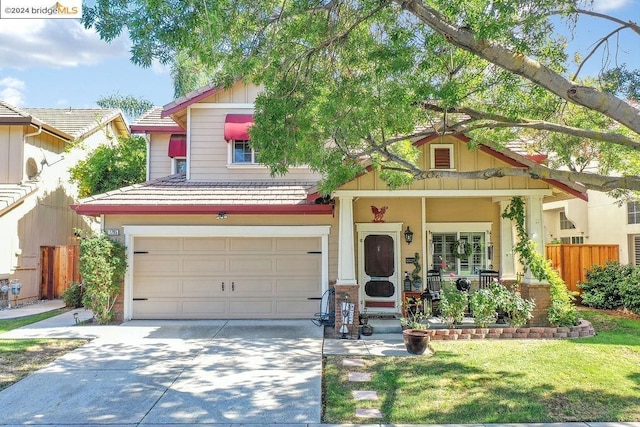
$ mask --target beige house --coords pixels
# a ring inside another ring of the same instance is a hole
[[[18,301],[25,302],[40,298],[41,259],[41,246],[74,245],[74,229],[89,229],[93,218],[79,216],[68,207],[77,201],[77,189],[69,183],[69,168],[86,155],[87,151],[102,143],[121,135],[128,135],[128,126],[119,110],[81,109],[17,108],[0,100],[0,243],[0,281],[18,279],[22,286]]]
[[[124,285],[121,317],[125,319],[174,318],[310,318],[318,309],[316,298],[334,283],[340,299],[349,294],[359,310],[365,307],[368,312],[395,313],[401,311],[404,272],[413,270],[412,259],[417,252],[422,261],[422,275],[429,269],[440,269],[445,276],[476,278],[480,269],[499,269],[502,279],[514,280],[519,267],[511,252],[514,237],[511,223],[501,218],[501,211],[514,195],[526,199],[528,227],[542,248],[543,237],[543,202],[586,196],[582,187],[573,183],[516,178],[480,180],[435,179],[415,182],[411,187],[390,191],[374,171],[368,171],[325,198],[314,189],[319,176],[306,168],[293,168],[286,177],[271,177],[268,169],[256,162],[247,130],[252,123],[253,103],[259,89],[239,82],[228,90],[210,86],[152,110],[132,125],[132,131],[145,133],[148,140],[149,182],[83,200],[73,208],[82,215],[103,216],[102,226],[109,235],[118,236],[127,245],[129,268]],[[519,165],[531,161],[511,151],[499,152],[484,146],[469,152],[465,138],[435,136],[414,142],[422,149],[421,165],[427,169],[477,170],[506,164]],[[468,258],[455,257],[454,248],[462,243],[472,249]],[[532,286],[543,286],[527,276],[524,280]],[[404,235],[413,232],[411,243]]]

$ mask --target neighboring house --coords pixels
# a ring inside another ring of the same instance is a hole
[[[119,110],[85,109],[17,108],[0,100],[0,243],[0,280],[17,279],[23,284],[18,301],[32,301],[40,298],[41,260],[41,246],[74,245],[74,229],[90,229],[90,218],[79,216],[68,207],[77,201],[77,189],[69,183],[69,168],[86,155],[88,150],[102,143],[121,135],[128,135],[128,126]]]
[[[580,200],[568,200],[544,204],[545,232],[545,243],[584,244],[617,244],[619,248],[619,261],[624,264],[640,265],[640,203],[631,201],[622,203],[602,192],[588,190],[588,201]]]
[[[253,103],[259,89],[239,82],[227,90],[209,86],[150,111],[131,126],[134,131],[147,133],[150,181],[82,200],[74,209],[81,215],[103,216],[102,226],[110,235],[116,235],[128,246],[128,268],[119,315],[124,319],[173,318],[308,318],[318,310],[318,302],[308,298],[320,296],[331,284],[335,284],[339,302],[348,294],[359,310],[365,306],[368,312],[391,313],[400,312],[404,272],[413,270],[411,260],[417,252],[422,260],[423,274],[430,268],[443,268],[444,274],[477,278],[478,270],[492,267],[500,271],[504,280],[515,280],[518,267],[511,250],[514,238],[512,222],[501,218],[501,212],[513,196],[522,196],[527,202],[527,226],[541,248],[543,236],[542,203],[576,197],[586,198],[584,188],[574,183],[516,177],[482,180],[433,179],[418,181],[406,188],[391,190],[370,170],[324,198],[315,189],[319,176],[306,168],[294,168],[285,177],[272,177],[268,169],[256,162],[247,131],[252,122]],[[415,141],[422,151],[421,164],[426,169],[476,170],[504,165],[522,165],[532,161],[509,150],[499,152],[486,146],[469,152],[465,137],[438,136]],[[458,242],[470,243],[473,252],[468,259],[455,258],[453,251]],[[542,288],[529,275],[524,282]],[[409,231],[414,233],[411,244],[405,236]]]

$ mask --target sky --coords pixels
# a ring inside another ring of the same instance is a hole
[[[110,43],[103,42],[94,30],[87,30],[77,19],[0,19],[0,98],[17,107],[82,108],[96,107],[96,101],[102,97],[115,94],[140,97],[160,106],[173,101],[173,89],[171,77],[168,69],[157,63],[146,69],[130,63],[130,43],[124,35]],[[593,47],[596,41],[614,29],[617,25],[593,19],[582,18],[578,27],[579,37],[571,42],[570,49],[582,52],[585,56]],[[594,10],[628,21],[640,22],[640,0],[594,0]],[[624,30],[620,44],[631,49],[619,53],[617,61],[640,69],[640,37],[629,30]],[[602,61],[602,54],[595,54],[581,75],[596,73]]]

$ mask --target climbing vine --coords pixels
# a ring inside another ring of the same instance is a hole
[[[524,199],[515,196],[502,214],[503,218],[512,220],[516,226],[517,241],[512,250],[518,255],[520,261],[524,268],[530,270],[534,277],[541,281],[548,281],[550,285],[550,297],[551,303],[548,312],[548,319],[551,324],[559,326],[572,326],[577,324],[578,318],[576,307],[573,302],[574,298],[559,275],[552,267],[549,261],[536,250],[536,243],[530,239],[525,228],[525,208]]]

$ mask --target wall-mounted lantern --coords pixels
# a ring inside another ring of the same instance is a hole
[[[408,225],[404,233],[404,237],[407,244],[410,244],[413,240],[413,236],[414,234],[410,229]]]

